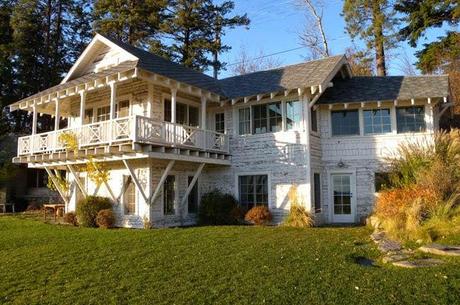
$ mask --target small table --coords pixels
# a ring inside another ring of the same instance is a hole
[[[44,220],[46,220],[46,210],[48,209],[52,209],[54,214],[54,219],[55,223],[56,221],[57,214],[60,209],[64,210],[65,208],[65,204],[44,204],[43,206],[44,216]]]
[[[13,203],[2,203],[1,202],[0,207],[2,207],[2,210],[5,215],[6,211],[6,208],[7,206],[11,206],[13,214],[14,212],[15,214],[15,204]]]

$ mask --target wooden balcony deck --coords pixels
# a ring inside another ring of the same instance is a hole
[[[70,128],[18,138],[18,155],[13,161],[17,163],[32,163],[74,161],[75,164],[79,160],[83,162],[89,156],[102,157],[117,156],[121,157],[125,154],[143,154],[143,157],[154,154],[167,158],[167,154],[181,155],[181,160],[208,159],[220,160],[224,163],[229,162],[229,140],[227,135],[208,130],[167,122],[155,120],[151,118],[137,115],[129,117],[121,118]],[[64,143],[60,139],[60,135],[65,133],[75,135],[79,148],[74,152],[67,150]]]

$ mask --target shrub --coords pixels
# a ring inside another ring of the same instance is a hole
[[[75,213],[73,212],[69,212],[64,214],[64,222],[65,222],[74,226],[77,226],[78,224],[77,217]]]
[[[314,221],[312,215],[306,210],[302,204],[298,194],[297,187],[296,185],[292,185],[288,193],[288,196],[290,204],[290,210],[288,215],[284,221],[284,225],[294,227],[311,227],[314,225]]]
[[[201,225],[225,225],[236,224],[238,221],[237,217],[235,214],[236,208],[238,207],[236,199],[230,194],[224,194],[217,190],[211,192],[204,195],[201,200],[198,213],[198,223]]]
[[[256,225],[265,225],[269,223],[272,219],[272,216],[267,206],[261,205],[260,206],[256,206],[252,208],[247,212],[245,216],[245,220],[252,223]]]
[[[311,227],[314,225],[314,221],[312,216],[304,207],[297,204],[293,204],[295,205],[291,205],[289,213],[284,222],[284,225],[292,227],[298,227],[300,228]]]
[[[87,198],[79,202],[78,202],[76,211],[77,217],[79,224],[85,227],[96,227],[96,218],[99,211],[106,209],[111,209],[112,205],[109,199],[104,197],[92,196],[88,196]]]
[[[96,217],[96,223],[99,227],[107,229],[113,227],[115,223],[115,218],[112,209],[104,209],[99,211]]]

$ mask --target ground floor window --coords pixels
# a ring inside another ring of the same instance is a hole
[[[27,187],[30,188],[39,188],[46,187],[46,186],[48,182],[48,177],[47,172],[43,169],[28,169],[27,172]]]
[[[257,205],[264,205],[268,206],[268,175],[246,175],[244,176],[239,176],[239,202],[241,207],[248,210]]]
[[[321,187],[320,174],[318,173],[314,173],[313,186],[314,184],[314,203],[315,213],[320,213],[321,211]]]
[[[376,193],[380,192],[390,185],[390,180],[389,173],[381,172],[376,172],[374,176],[374,181],[375,191]]]
[[[196,181],[194,186],[189,194],[188,199],[188,213],[189,213],[193,214],[198,212],[198,181]],[[189,176],[188,179],[188,185],[190,185],[193,179],[193,176]]]
[[[124,183],[123,204],[124,215],[134,215],[135,213],[135,186],[133,181],[132,180],[131,176],[125,176],[123,177]]]
[[[168,176],[167,176],[166,180],[163,186],[164,206],[164,214],[167,215],[174,215],[175,213],[174,204],[175,206],[175,176],[171,175],[170,175]]]

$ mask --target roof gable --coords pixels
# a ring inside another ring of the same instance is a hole
[[[99,34],[96,35],[69,71],[61,83],[62,84],[82,76],[93,73],[97,73],[115,66],[125,62],[138,60],[138,58],[127,50],[114,43],[114,42]]]

